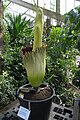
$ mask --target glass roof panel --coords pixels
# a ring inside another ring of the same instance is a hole
[[[35,15],[35,11],[34,13],[33,11],[29,9],[14,3],[10,2],[10,3],[7,8],[7,11],[9,11],[9,13],[14,14],[16,14],[14,15],[21,13],[19,14],[24,14],[22,15],[28,18],[26,19],[34,19]],[[80,6],[80,2],[75,0],[60,0],[60,12],[62,15],[66,13],[67,12],[68,12],[72,9],[78,6],[79,4]],[[43,7],[52,11],[56,12],[56,0],[38,0],[38,5],[41,7]],[[37,0],[26,0],[21,0],[32,4],[34,4],[34,1],[35,1],[36,5],[37,4]]]
[[[8,6],[7,8],[9,11],[10,13],[10,11],[13,12],[21,13],[21,14],[25,13],[28,9],[16,4],[11,2]]]
[[[72,9],[73,9],[78,6],[80,5],[80,1],[72,0],[60,0],[60,12],[63,16],[66,12],[68,12]]]
[[[11,2],[8,6],[6,11],[12,14],[12,15],[15,14],[13,15],[22,14],[24,18],[25,17],[28,19],[33,19],[35,16],[35,12],[34,12],[31,10],[22,6],[16,4]]]
[[[76,6],[80,5],[80,2],[75,0],[60,0],[60,10],[61,14],[64,14],[69,11],[75,7],[78,7]],[[56,0],[38,0],[38,5],[41,7],[43,7],[52,11],[56,12]],[[12,11],[16,14],[15,12],[23,14],[24,13],[28,10],[28,9],[21,6],[13,3],[11,2],[8,7],[8,9],[12,14],[11,10]],[[37,4],[37,0],[26,0],[21,0],[32,4],[34,4],[34,1],[35,1],[36,5]]]

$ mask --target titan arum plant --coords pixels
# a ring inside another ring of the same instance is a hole
[[[28,80],[32,87],[34,88],[38,88],[41,84],[44,78],[45,73],[46,61],[46,45],[43,45],[42,42],[42,37],[44,24],[43,15],[43,10],[41,8],[37,8],[36,13],[35,21],[34,26],[34,39],[33,46],[29,46],[24,48],[22,48],[22,54],[24,66],[27,72]]]

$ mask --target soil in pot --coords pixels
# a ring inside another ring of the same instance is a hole
[[[33,89],[30,90],[30,87],[29,90],[29,91],[25,93],[26,92],[22,92],[24,93],[24,99],[31,100],[43,100],[49,98],[52,94],[52,92],[49,86],[45,86],[44,85],[40,86],[37,90]]]
[[[50,86],[42,85],[39,87],[37,91],[33,89],[30,85],[25,85],[25,86],[19,89],[19,94],[18,98],[20,102],[20,105],[28,109],[30,109],[31,113],[29,119],[30,120],[48,120],[50,112],[52,102],[53,94],[54,93]],[[21,93],[25,95],[24,96],[22,99],[20,96]]]

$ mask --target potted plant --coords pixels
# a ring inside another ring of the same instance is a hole
[[[48,120],[50,112],[51,104],[52,104],[52,100],[54,92],[54,91],[49,85],[45,84],[43,84],[43,80],[45,75],[46,59],[46,45],[44,44],[42,44],[42,38],[44,22],[43,17],[43,12],[41,8],[37,8],[36,13],[35,21],[34,26],[34,38],[33,47],[31,46],[22,47],[22,56],[25,69],[26,68],[28,79],[30,84],[23,85],[23,86],[19,88],[18,93],[18,98],[21,106],[22,106],[30,110],[31,112],[29,118],[29,120]]]

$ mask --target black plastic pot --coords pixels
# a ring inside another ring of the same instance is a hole
[[[31,110],[31,113],[28,120],[48,120],[49,119],[50,111],[52,103],[53,95],[54,95],[54,91],[50,86],[52,93],[52,94],[49,98],[42,100],[29,100],[22,98],[18,96],[19,102],[20,102],[20,106],[22,106],[26,108]],[[19,90],[18,93],[19,95]]]

